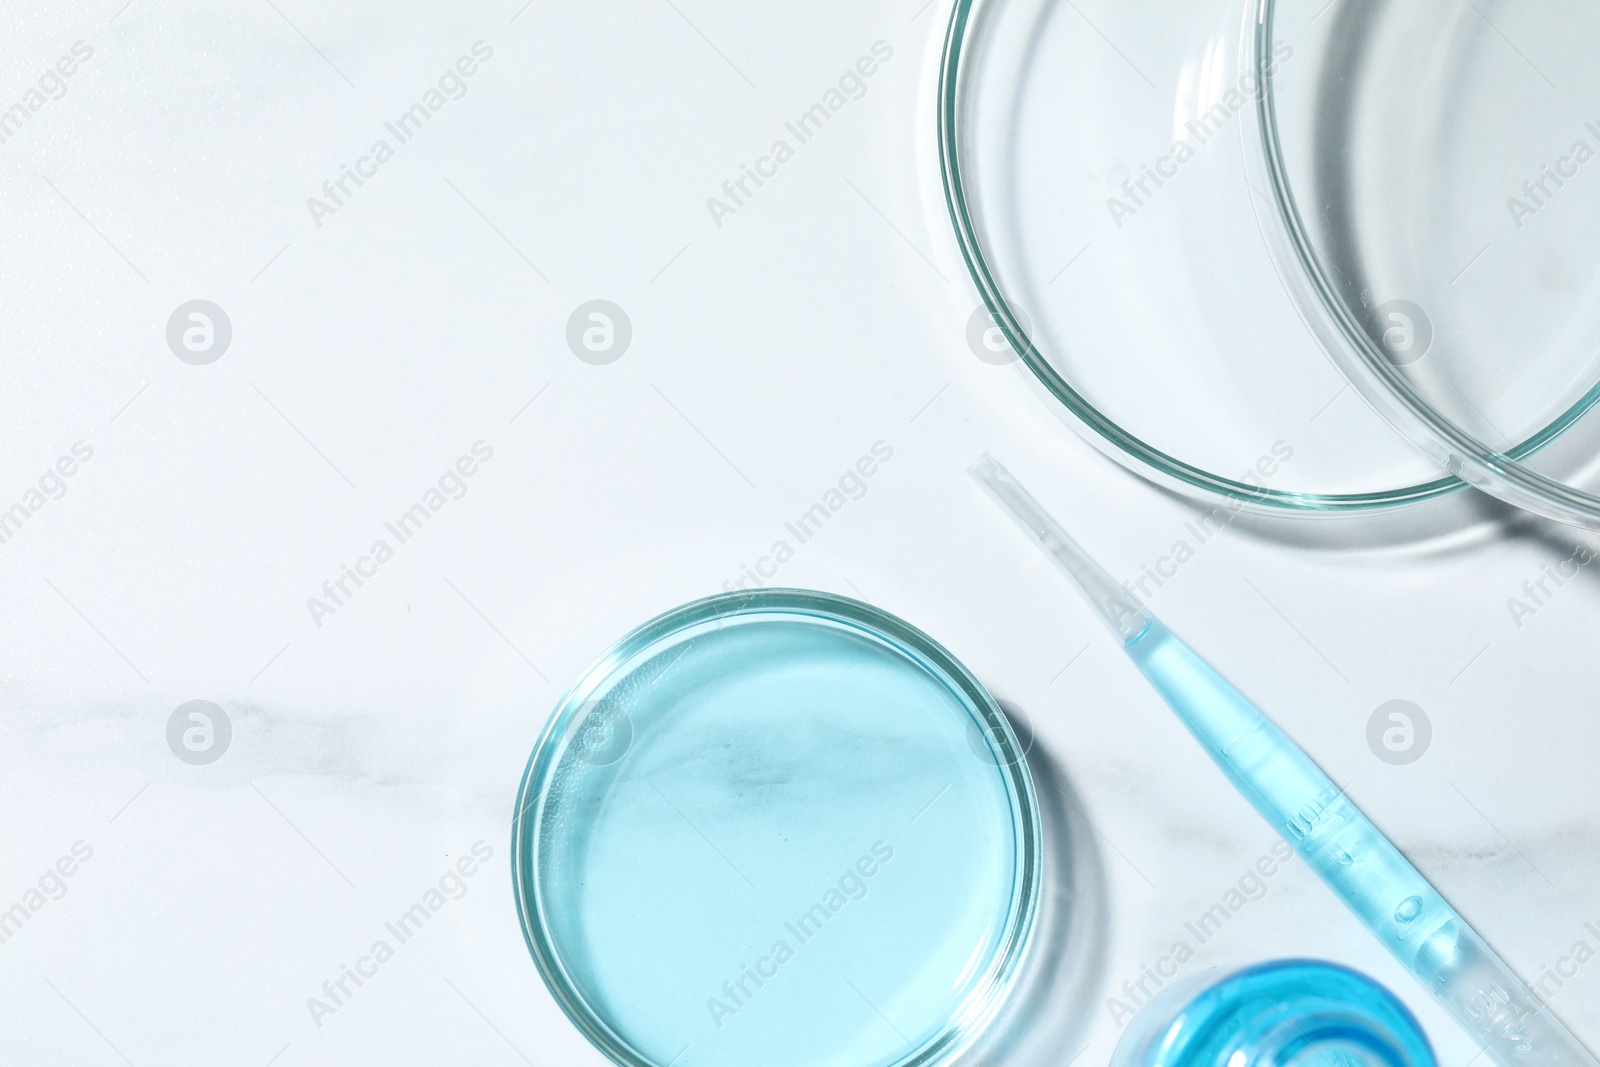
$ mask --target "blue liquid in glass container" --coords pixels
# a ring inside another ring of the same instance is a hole
[[[842,598],[779,590],[714,598],[681,608],[624,639],[568,693],[529,764],[513,840],[519,900],[530,945],[553,994],[590,1040],[619,1064],[685,1067],[867,1067],[943,1063],[975,1036],[998,1004],[1027,941],[1037,892],[1038,830],[1032,787],[1014,736],[988,695],[945,650],[894,617]]]
[[[1109,1067],[1438,1067],[1431,1046],[1413,1016],[1393,994],[1367,976],[1333,963],[1293,958],[1260,964],[1230,973],[1208,972],[1169,986],[1138,1014],[1119,1042]]]

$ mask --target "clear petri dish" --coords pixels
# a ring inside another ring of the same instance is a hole
[[[1271,195],[1275,212],[1266,233],[1299,307],[1329,353],[1370,404],[1421,451],[1474,485],[1525,509],[1565,522],[1600,527],[1600,354],[1600,77],[1589,47],[1600,37],[1600,10],[1579,0],[1556,0],[1535,10],[1516,5],[1461,5],[1441,0],[1342,3],[1329,9],[1263,0],[1248,30],[1263,86],[1257,124],[1262,150],[1251,157],[1252,179]],[[1273,48],[1292,50],[1310,61],[1266,69]]]
[[[513,829],[514,878],[524,933],[542,977],[570,1019],[612,1062],[630,1067],[892,1067],[951,1063],[981,1034],[1008,992],[1027,948],[1037,905],[1041,851],[1038,809],[1023,751],[999,707],[959,662],[926,635],[889,614],[845,598],[793,589],[716,596],[670,611],[620,640],[579,679],[556,709],[527,765]]]
[[[1281,5],[1272,0],[1069,2],[1065,0],[956,0],[942,56],[938,126],[946,205],[986,317],[1029,378],[1094,445],[1147,478],[1207,500],[1291,512],[1361,512],[1426,501],[1463,487],[1461,477],[1508,498],[1543,474],[1546,496],[1596,474],[1595,434],[1579,430],[1597,397],[1597,315],[1591,210],[1572,195],[1540,244],[1500,249],[1489,223],[1505,221],[1511,158],[1539,173],[1534,145],[1558,159],[1584,131],[1583,108],[1595,112],[1594,148],[1600,149],[1600,74],[1582,58],[1600,16],[1575,0],[1560,0],[1560,16],[1491,13],[1438,0],[1409,4],[1367,0]],[[1563,103],[1532,67],[1556,71]],[[1527,64],[1512,39],[1528,43],[1540,57]]]

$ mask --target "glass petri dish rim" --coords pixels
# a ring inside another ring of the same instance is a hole
[[[1362,1064],[1380,1061],[1399,1067],[1438,1067],[1432,1045],[1416,1017],[1396,995],[1373,978],[1342,964],[1314,958],[1293,957],[1260,962],[1236,969],[1213,968],[1163,989],[1148,1008],[1149,1018],[1136,1020],[1124,1033],[1111,1058],[1111,1067],[1166,1067],[1213,1062],[1214,1038],[1221,1036],[1252,1062],[1279,1063],[1298,1054],[1312,1037],[1321,1042],[1333,1036],[1366,1044],[1371,1058],[1362,1058]],[[1268,1024],[1253,1024],[1241,1016],[1252,1012]]]
[[[1277,118],[1274,72],[1267,60],[1278,0],[1259,0],[1252,44],[1255,72],[1264,88],[1256,103],[1263,177],[1270,188],[1283,230],[1270,244],[1275,257],[1284,262],[1312,298],[1300,303],[1321,315],[1313,325],[1344,376],[1405,438],[1464,481],[1517,507],[1556,521],[1600,529],[1600,497],[1577,489],[1522,463],[1561,436],[1600,402],[1600,381],[1539,431],[1506,452],[1492,449],[1426,401],[1381,351],[1339,295],[1311,239],[1289,179]]]
[[[955,0],[941,53],[936,120],[942,185],[948,213],[969,274],[991,316],[1023,364],[1059,404],[1081,435],[1110,458],[1152,481],[1190,496],[1220,497],[1254,511],[1323,514],[1367,513],[1401,508],[1451,494],[1471,484],[1494,491],[1480,468],[1501,472],[1508,462],[1531,456],[1555,439],[1580,416],[1579,405],[1496,460],[1483,456],[1483,446],[1474,441],[1482,461],[1472,469],[1433,448],[1422,449],[1452,473],[1424,483],[1366,493],[1324,494],[1271,489],[1236,480],[1190,464],[1141,440],[1100,411],[1045,359],[1013,312],[988,263],[968,201],[960,151],[963,60],[973,21],[985,0]],[[1256,107],[1268,167],[1281,169],[1270,75]],[[1389,410],[1393,399],[1369,389],[1364,376],[1347,369],[1343,343],[1329,344],[1326,331],[1318,333],[1325,349],[1335,352],[1334,362],[1366,398]],[[1254,58],[1259,71],[1266,70],[1261,45],[1276,0],[1260,0]],[[1391,375],[1393,370],[1362,332],[1358,361],[1376,358]],[[1292,196],[1288,203],[1279,195],[1278,206],[1286,226],[1291,226]],[[1516,473],[1519,480],[1550,481],[1519,466]],[[1600,499],[1586,497],[1596,505],[1595,521],[1600,524]],[[1274,184],[1275,193],[1288,190],[1287,180]],[[1588,407],[1600,400],[1599,385]],[[1561,485],[1568,497],[1576,492]],[[1415,445],[1418,439],[1401,431]]]
[[[984,718],[978,725],[995,745],[1013,816],[1015,870],[1004,930],[990,964],[941,1033],[890,1067],[936,1067],[977,1039],[1002,1003],[1028,951],[1039,902],[1043,863],[1043,843],[1040,810],[1023,747],[998,704],[971,672],[933,638],[896,616],[857,600],[819,591],[788,587],[717,594],[684,604],[655,617],[619,639],[582,672],[557,703],[534,746],[518,790],[510,846],[514,896],[524,940],[545,983],[565,1015],[592,1044],[619,1067],[668,1067],[638,1053],[587,1001],[570,977],[542,919],[533,844],[543,806],[543,788],[578,712],[627,663],[653,645],[694,626],[755,614],[779,614],[814,618],[853,629],[890,644],[922,668],[942,678]]]

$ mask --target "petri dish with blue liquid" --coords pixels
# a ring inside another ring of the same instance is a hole
[[[1168,987],[1142,1010],[1122,1036],[1109,1067],[1437,1067],[1436,1055],[1413,1015],[1391,992],[1364,974],[1328,961],[1286,958],[1227,972],[1211,970]]]
[[[573,686],[551,717],[527,767],[513,829],[514,874],[523,929],[538,968],[561,1008],[597,1049],[624,1067],[910,1067],[954,1062],[979,1037],[1006,997],[1027,951],[1038,900],[1041,844],[1038,808],[1023,750],[997,704],[969,672],[931,638],[892,615],[853,600],[810,591],[766,590],[713,597],[670,611],[618,641]]]

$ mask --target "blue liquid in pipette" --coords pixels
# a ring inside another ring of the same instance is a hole
[[[1156,619],[1125,650],[1242,794],[1325,879],[1331,879],[1353,909],[1393,949],[1413,954],[1425,939],[1459,917],[1313,761],[1242,694]]]
[[[1127,653],[1234,785],[1411,973],[1433,992],[1499,1063],[1549,1067],[1593,1067],[1595,1060],[1417,870],[1296,743],[1157,619],[1153,619],[1125,645]]]
[[[969,471],[1039,548],[1059,566],[1111,631],[1122,640],[1126,652],[1241,794],[1288,841],[1335,894],[1480,1043],[1495,1063],[1508,1067],[1600,1067],[1599,1063],[1316,764],[1253,704],[1139,604],[1130,591],[1114,581],[998,463],[985,454]]]

